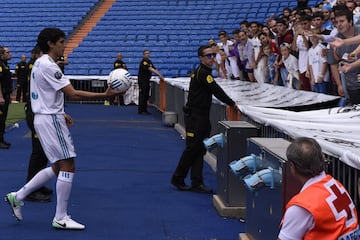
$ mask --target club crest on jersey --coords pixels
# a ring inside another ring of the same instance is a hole
[[[61,79],[62,75],[63,74],[59,71],[57,71],[57,73],[56,71],[54,75],[56,79]]]
[[[35,100],[39,99],[38,98],[38,94],[34,92],[31,92],[31,98]]]
[[[206,79],[209,84],[213,82],[214,80],[212,76],[210,75],[208,75]]]

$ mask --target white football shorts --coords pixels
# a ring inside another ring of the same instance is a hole
[[[48,114],[35,114],[34,122],[34,126],[39,139],[46,155],[49,161],[53,163],[59,160],[67,159],[76,157],[75,147],[74,146],[71,135],[66,123],[64,115]]]

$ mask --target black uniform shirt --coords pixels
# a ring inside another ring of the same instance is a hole
[[[16,65],[16,69],[15,70],[18,81],[23,83],[24,82],[28,80],[29,72],[28,67],[26,62],[20,61],[22,62],[20,62]]]
[[[122,68],[123,69],[128,70],[128,69],[125,63],[121,60],[116,60],[114,63],[114,69]]]
[[[196,109],[202,111],[210,112],[210,109],[212,101],[212,94],[221,101],[231,106],[235,104],[235,103],[224,91],[216,82],[213,77],[211,73],[212,69],[203,64],[200,64],[196,71],[192,74],[191,78],[188,98],[187,105],[188,107]]]
[[[0,79],[1,85],[3,92],[11,93],[12,91],[12,82],[11,75],[12,75],[9,67],[6,62],[2,61],[0,61]]]
[[[139,80],[150,80],[152,73],[149,69],[151,67],[155,69],[156,69],[154,65],[152,63],[150,59],[146,59],[144,57],[140,63],[138,77]]]

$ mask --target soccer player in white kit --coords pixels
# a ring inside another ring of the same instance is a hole
[[[34,126],[42,146],[51,164],[52,165],[42,170],[37,174],[17,192],[10,192],[5,196],[5,200],[10,204],[13,214],[18,221],[22,220],[21,208],[23,205],[23,201],[28,194],[42,186],[51,179],[57,176],[56,186],[57,198],[56,212],[52,224],[53,228],[64,229],[84,229],[85,226],[71,219],[67,212],[68,200],[70,195],[75,169],[75,165],[74,158],[76,155],[68,126],[72,124],[71,118],[64,113],[64,94],[73,99],[78,99],[83,97],[90,98],[103,98],[112,96],[121,93],[114,90],[110,87],[103,93],[96,93],[78,90],[75,90],[67,77],[62,74],[61,70],[55,61],[58,57],[63,55],[65,47],[65,33],[61,30],[57,28],[44,28],[38,36],[37,43],[44,55],[36,60],[32,69],[30,85],[31,103],[32,109],[35,115],[34,122]]]

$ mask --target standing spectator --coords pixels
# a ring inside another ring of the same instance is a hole
[[[21,61],[16,65],[15,72],[17,79],[17,83],[16,88],[17,86],[16,101],[19,102],[20,102],[22,96],[22,102],[26,102],[27,97],[28,83],[29,71],[28,66],[26,62],[26,56],[24,53],[21,57]]]
[[[226,31],[221,30],[218,34],[218,35],[220,42],[220,47],[222,47],[227,57],[225,64],[229,66],[227,67],[228,71],[227,70],[228,75],[227,77],[232,79],[236,79],[240,80],[240,73],[237,62],[237,58],[230,53],[234,48],[234,44],[229,38],[226,32]]]
[[[248,81],[254,82],[256,81],[254,77],[253,70],[253,66],[254,52],[252,44],[248,39],[248,37],[245,32],[240,31],[239,35],[240,39],[240,44],[238,45],[239,51],[241,69],[244,74],[245,79]]]
[[[337,23],[337,28],[338,32],[337,37],[345,40],[351,38],[360,34],[360,26],[353,24],[353,14],[347,9],[343,8],[335,11],[335,15]],[[360,71],[360,67],[357,66],[344,73],[344,75],[346,86],[346,91],[348,95],[351,104],[360,104],[360,83],[357,79],[357,75]],[[351,53],[358,47],[357,43],[353,44],[345,45],[334,48],[332,45],[330,48],[328,56],[328,60],[329,64],[332,64],[332,69],[336,67],[342,59],[345,53]],[[340,96],[344,95],[343,94],[341,86],[341,81],[337,80],[338,91]],[[332,75],[336,71],[332,70]]]
[[[11,58],[11,54],[10,51],[8,47],[0,47],[0,149],[6,149],[10,148],[11,144],[4,139],[5,129],[5,125],[8,112],[8,110],[10,102],[10,96],[12,92],[12,84],[11,73],[10,69],[8,65],[8,60],[12,59]]]
[[[293,41],[293,31],[288,29],[288,27],[285,21],[281,19],[277,19],[277,31],[278,29],[277,40],[278,47],[280,50],[280,45],[283,43],[288,43],[291,47],[291,45]],[[285,67],[282,62],[282,57],[280,53],[277,60],[275,63],[276,68],[278,72],[277,75],[278,75],[280,79],[276,79],[277,84],[279,85],[283,85],[287,84],[285,82],[288,74]]]
[[[252,22],[250,23],[250,27],[252,38],[248,40],[250,40],[253,46],[253,66],[252,66],[254,74],[255,81],[259,82],[260,83],[264,83],[265,81],[263,72],[264,70],[264,64],[265,66],[264,59],[262,56],[263,52],[261,50],[261,42],[259,38],[259,25],[261,25],[257,22]]]
[[[279,240],[294,239],[358,239],[358,223],[357,212],[354,204],[348,193],[342,184],[329,175],[324,172],[324,159],[320,145],[312,138],[301,137],[294,140],[287,149],[286,154],[291,174],[302,183],[302,188],[299,193],[292,198],[287,204],[285,213],[281,222],[281,229],[278,238]]]
[[[34,120],[34,125],[42,146],[51,164],[51,166],[44,169],[39,172],[27,183],[16,192],[11,192],[5,195],[5,199],[9,204],[16,219],[20,221],[22,217],[21,209],[23,205],[23,201],[27,195],[40,187],[53,178],[57,176],[56,186],[57,200],[55,216],[52,222],[52,226],[57,229],[85,229],[84,225],[72,220],[67,211],[69,197],[71,192],[75,169],[75,148],[68,127],[72,125],[72,120],[64,112],[64,93],[73,99],[90,98],[103,98],[120,93],[108,87],[104,93],[97,93],[79,90],[74,89],[67,77],[63,75],[60,68],[56,63],[57,58],[61,56],[64,52],[65,46],[65,33],[61,30],[57,28],[44,28],[38,36],[37,42],[44,55],[37,60],[33,68],[30,81],[31,101],[31,106],[35,115]]]
[[[210,136],[211,128],[209,116],[213,95],[221,101],[237,110],[238,110],[236,103],[230,98],[216,82],[212,75],[212,67],[215,61],[216,54],[214,50],[211,46],[208,45],[204,46],[200,46],[198,50],[198,56],[201,62],[191,77],[188,98],[187,102],[183,109],[184,111],[184,115],[186,134],[186,147],[182,154],[170,183],[180,190],[185,191],[191,190],[195,192],[212,194],[213,190],[207,188],[204,184],[202,170],[203,172],[203,157],[206,152],[203,142],[204,139]],[[191,169],[191,188],[186,185],[184,181],[190,169]]]
[[[313,46],[309,49],[308,56],[308,70],[314,92],[327,94],[328,92],[328,87],[329,77],[328,66],[326,58],[322,55],[322,52],[324,47],[316,36],[311,36],[310,38],[312,45]]]
[[[240,22],[240,31],[242,31],[246,33],[247,35],[249,31],[249,22],[246,20],[244,20]]]
[[[274,65],[275,62],[277,57],[277,54],[274,54],[271,50],[271,45],[267,44],[267,45],[262,46],[262,50],[264,55],[265,67],[264,72],[266,81],[265,82],[267,83],[274,84],[274,83],[276,76],[276,71]]]
[[[310,30],[311,27],[312,17],[304,13],[301,17],[301,28],[297,29],[295,33],[292,49],[298,52],[299,74],[300,72],[299,77],[300,89],[308,91],[311,91],[311,87],[309,78],[306,75],[308,64],[308,51],[310,47],[309,40],[306,34],[306,32]]]
[[[150,51],[146,49],[146,50],[143,51],[143,58],[140,63],[139,66],[138,79],[139,91],[139,95],[138,114],[146,115],[150,115],[151,114],[147,109],[148,102],[149,98],[150,88],[150,79],[153,73],[159,76],[160,80],[160,81],[164,81],[164,77],[161,74],[155,67],[150,59]]]
[[[280,50],[282,57],[282,61],[287,71],[287,76],[283,79],[285,79],[284,84],[285,87],[296,89],[299,89],[299,76],[298,59],[293,55],[290,52],[291,46],[287,43],[282,43],[280,46]]]

